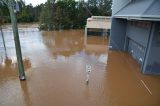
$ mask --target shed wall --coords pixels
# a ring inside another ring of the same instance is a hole
[[[157,22],[156,25],[154,33],[152,36],[151,40],[151,44],[148,46],[150,46],[148,50],[149,53],[148,54],[146,58],[146,64],[144,64],[143,73],[148,74],[159,74],[160,76],[160,22]]]
[[[124,50],[124,46],[126,33],[126,28],[127,20],[113,18],[112,21],[111,30],[111,34],[109,44],[110,47],[112,47],[112,49],[120,50]]]

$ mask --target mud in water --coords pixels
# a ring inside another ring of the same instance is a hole
[[[23,27],[19,28],[20,40],[22,49],[23,59],[27,80],[23,82],[19,82],[17,64],[15,49],[13,37],[10,27],[5,27],[4,32],[5,42],[7,51],[5,52],[3,45],[2,39],[0,33],[0,106],[69,106],[160,106],[160,77],[158,76],[142,75],[138,64],[129,54],[117,51],[108,51],[108,38],[100,36],[90,36],[86,39],[84,36],[84,30],[68,30],[41,32],[33,25],[29,27]],[[86,69],[86,65],[91,66],[91,72],[89,78],[89,82],[87,86],[86,82],[87,74]],[[84,42],[87,41],[86,45]]]

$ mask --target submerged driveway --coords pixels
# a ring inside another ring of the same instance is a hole
[[[84,32],[80,30],[50,31],[51,32],[40,32],[35,28],[28,28],[26,27],[19,30],[22,49],[23,58],[27,80],[23,82],[19,82],[17,67],[17,63],[15,55],[15,51],[12,34],[10,29],[5,29],[4,32],[7,49],[7,53],[5,53],[3,47],[1,37],[0,40],[0,106],[68,106],[160,106],[160,91],[160,76],[155,76],[145,75],[141,75],[139,66],[134,59],[132,59],[130,55],[126,53],[115,51],[109,51],[107,48],[108,40],[102,37],[92,36],[87,37],[87,45],[84,45]],[[86,65],[90,65],[92,69],[90,76],[89,85],[86,84]]]

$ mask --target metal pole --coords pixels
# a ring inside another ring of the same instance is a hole
[[[25,72],[24,71],[24,67],[22,59],[22,56],[20,43],[18,29],[17,25],[16,10],[14,9],[15,3],[15,1],[13,0],[9,0],[8,6],[10,14],[12,25],[14,38],[16,50],[17,59],[19,71],[19,77],[21,81],[26,80]]]
[[[4,37],[2,29],[2,26],[0,26],[0,29],[2,37],[4,47],[6,56],[7,56],[6,47]]]
[[[84,44],[86,47],[87,43],[87,25],[85,28],[84,40]]]

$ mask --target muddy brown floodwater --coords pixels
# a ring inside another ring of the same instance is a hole
[[[2,42],[1,33],[0,36],[0,106],[160,106],[160,76],[142,75],[138,64],[129,54],[123,52],[115,51],[108,51],[108,39],[102,37],[94,36],[89,36],[87,39],[87,43],[88,44],[84,45],[84,30],[71,30],[59,31],[41,32],[33,26],[29,27],[23,27],[19,29],[23,58],[27,80],[23,82],[20,82],[18,77],[17,64],[14,42],[11,29],[9,27],[5,27],[4,32],[6,47],[7,51],[5,54],[4,48]],[[89,84],[86,86],[86,65],[91,66],[92,70],[90,74]]]

